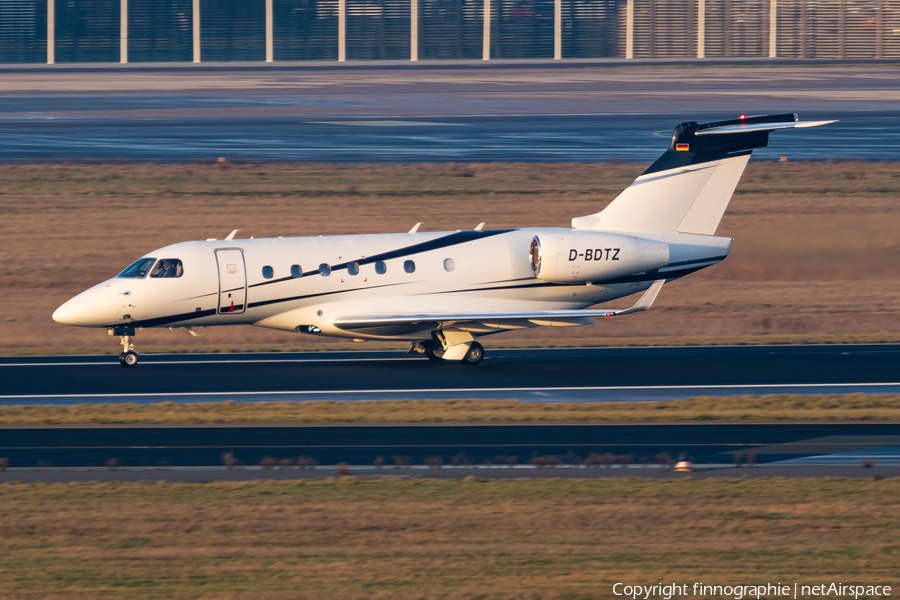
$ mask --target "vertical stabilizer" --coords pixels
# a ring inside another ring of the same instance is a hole
[[[794,113],[748,117],[717,123],[699,124],[695,122],[683,123],[675,127],[670,145],[666,152],[601,212],[573,219],[572,226],[577,229],[593,229],[606,231],[714,234],[753,150],[767,145],[769,134],[772,130],[821,125],[834,121],[800,122]]]

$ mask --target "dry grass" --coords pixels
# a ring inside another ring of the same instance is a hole
[[[362,480],[351,478],[306,481],[202,484],[5,484],[0,487],[0,595],[7,600],[66,598],[265,600],[378,598],[425,599],[607,598],[615,582],[656,583],[758,584],[768,582],[900,584],[897,568],[900,481],[806,479],[662,481],[628,480],[536,480],[472,481]]]
[[[237,403],[230,401],[220,403],[88,404],[65,406],[38,405],[18,406],[0,406],[0,425],[51,424],[170,424],[271,423],[339,423],[522,422],[596,422],[619,421],[638,422],[707,421],[900,421],[900,395],[783,395],[724,397],[700,397],[687,400],[651,402],[595,402],[541,403],[512,400],[397,400],[345,402],[334,401]]]
[[[0,322],[0,353],[82,352],[97,348],[118,352],[102,332],[55,325],[48,317],[57,306],[76,293],[108,277],[147,250],[178,241],[219,237],[238,227],[244,236],[310,235],[404,230],[419,220],[429,229],[467,229],[484,220],[488,227],[568,225],[571,217],[597,212],[642,170],[642,165],[519,164],[434,165],[0,165],[0,288],[4,290],[5,310]],[[806,341],[863,337],[900,341],[900,305],[891,300],[900,294],[900,204],[900,164],[831,163],[755,163],[749,167],[718,233],[736,238],[732,255],[722,264],[667,286],[651,312],[580,328],[509,333],[490,342],[509,344],[516,340],[555,340],[556,345],[586,338],[627,341],[642,338],[742,339],[755,341],[775,337]],[[305,338],[247,327],[204,330],[200,339],[165,330],[141,332],[142,350],[289,349],[312,344]],[[315,347],[338,348],[348,343],[322,340]]]

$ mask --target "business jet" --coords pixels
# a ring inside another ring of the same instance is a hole
[[[824,125],[835,121],[799,121],[796,113],[747,117],[713,123],[686,122],[675,126],[668,150],[602,211],[573,219],[571,228],[530,228],[485,230],[482,223],[470,231],[419,232],[420,223],[405,233],[318,237],[236,239],[237,230],[222,239],[178,243],[149,252],[112,278],[81,293],[58,308],[51,317],[61,324],[108,329],[109,335],[121,337],[120,363],[129,368],[139,363],[133,340],[136,330],[153,327],[174,329],[234,325],[250,325],[306,335],[410,342],[410,354],[422,354],[432,360],[475,365],[485,356],[477,337],[533,327],[565,327],[592,324],[594,320],[649,310],[664,284],[720,262],[728,255],[733,239],[714,235],[753,149],[766,146],[771,131]],[[625,309],[588,308],[643,291],[635,305]]]

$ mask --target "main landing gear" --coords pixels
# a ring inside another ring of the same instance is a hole
[[[429,341],[414,343],[409,353],[424,353],[429,360],[435,362],[457,362],[467,365],[478,365],[484,358],[484,347],[479,343],[474,341],[470,342],[462,357],[454,360],[445,358],[446,351],[440,341]]]
[[[463,364],[476,365],[480,363],[484,358],[484,349],[482,345],[477,342],[472,342],[462,360]]]
[[[123,348],[123,352],[119,356],[119,362],[124,367],[133,367],[138,364],[138,354],[134,348],[133,339],[135,332],[133,327],[113,327],[108,330],[108,335],[117,335],[121,337],[121,344]]]
[[[444,350],[441,344],[435,341],[430,341],[426,342],[423,342],[424,352],[426,356],[430,361],[439,362],[443,359]]]

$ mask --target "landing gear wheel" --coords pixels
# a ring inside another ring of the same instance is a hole
[[[134,367],[138,362],[138,356],[136,352],[132,351],[121,353],[119,359],[121,365],[125,367]]]
[[[429,360],[437,362],[442,361],[444,352],[443,346],[438,342],[432,341],[430,342],[424,342],[425,354]]]
[[[484,358],[484,349],[482,345],[476,342],[472,342],[462,360],[462,363],[468,365],[478,365]]]

